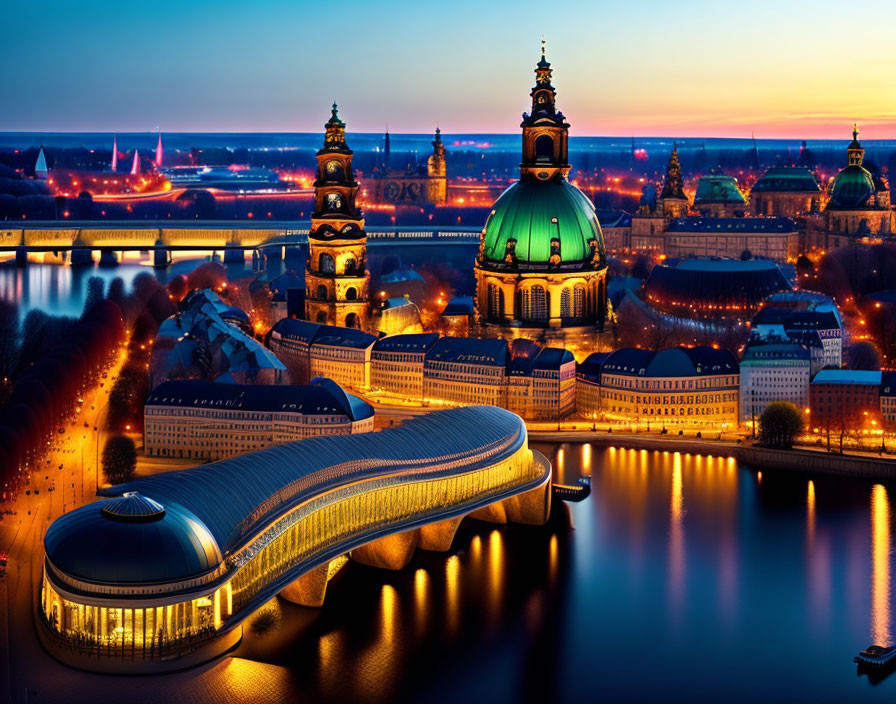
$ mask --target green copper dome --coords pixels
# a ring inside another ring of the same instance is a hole
[[[861,166],[854,164],[846,167],[840,171],[834,181],[831,192],[831,198],[828,207],[836,209],[852,209],[864,206],[874,191],[874,182],[870,172]]]
[[[486,223],[483,235],[483,259],[500,262],[504,260],[508,241],[515,238],[515,255],[518,262],[535,264],[548,262],[551,257],[551,238],[559,238],[561,263],[582,262],[591,256],[590,240],[595,239],[600,252],[604,251],[603,237],[593,205],[586,195],[566,181],[539,181],[521,180],[508,188],[497,200]]]

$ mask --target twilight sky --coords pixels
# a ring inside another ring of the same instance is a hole
[[[539,1],[519,0],[339,0],[156,0],[152,2],[81,0],[0,0],[0,67],[0,131],[191,131],[319,131],[335,98],[351,131],[427,132],[438,122],[444,132],[515,132],[527,102],[542,33],[546,36],[560,107],[569,118],[573,135],[697,136],[846,137],[853,121],[860,122],[864,139],[896,138],[896,57],[892,50],[896,1],[868,0],[851,5],[831,0],[748,0]]]

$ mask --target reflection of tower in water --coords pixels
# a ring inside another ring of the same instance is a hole
[[[887,490],[882,484],[875,484],[872,490],[871,499],[871,539],[872,573],[871,616],[870,623],[871,639],[875,644],[888,645],[892,643],[890,627],[891,623],[890,602],[890,511]]]

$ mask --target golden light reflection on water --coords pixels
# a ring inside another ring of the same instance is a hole
[[[676,603],[680,603],[683,596],[683,591],[685,551],[683,517],[682,460],[680,453],[676,452],[673,458],[670,506],[669,572],[670,576],[669,585],[670,595]],[[668,458],[664,455],[664,466]]]
[[[488,611],[491,623],[495,626],[500,619],[503,610],[504,588],[504,539],[502,533],[495,528],[489,535],[487,560],[488,568],[487,581],[488,603]]]
[[[460,609],[460,585],[459,581],[460,563],[459,557],[456,554],[451,556],[447,559],[445,568],[446,584],[446,597],[445,601],[446,613],[446,633],[451,636],[456,635],[459,627]]]
[[[873,486],[871,499],[872,577],[871,621],[870,626],[872,643],[889,646],[892,642],[890,627],[891,622],[890,601],[890,510],[887,492],[883,485],[877,484]]]
[[[592,476],[592,447],[590,443],[584,443],[581,447],[581,476]]]
[[[430,579],[428,573],[423,568],[418,568],[415,573],[414,582],[415,624],[415,630],[418,637],[424,634],[428,625]]]
[[[815,513],[815,488],[814,481],[809,479],[807,493],[807,517],[806,532],[808,548],[811,550],[814,543],[816,518]]]
[[[331,690],[338,685],[343,669],[343,629],[338,629],[321,636],[318,641],[319,678],[324,689]]]
[[[549,584],[552,588],[556,584],[559,562],[559,557],[558,552],[559,548],[557,534],[552,534],[549,544]]]

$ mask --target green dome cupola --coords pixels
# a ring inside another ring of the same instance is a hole
[[[831,196],[828,207],[835,209],[859,209],[865,206],[875,191],[875,183],[872,175],[863,165],[864,156],[865,152],[858,140],[858,127],[854,125],[852,142],[847,146],[848,165],[837,174],[831,188]]]

